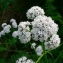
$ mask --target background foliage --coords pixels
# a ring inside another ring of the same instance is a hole
[[[27,10],[31,7],[34,6],[38,6],[42,7],[45,11],[45,13],[47,16],[51,16],[54,21],[59,25],[59,29],[58,33],[61,39],[61,45],[63,42],[63,0],[58,1],[60,0],[0,0],[0,25],[4,22],[10,23],[9,22],[9,21],[11,18],[15,18],[19,24],[20,20],[21,21],[27,20],[26,15]],[[26,50],[30,51],[32,49],[28,48],[30,49],[26,49],[26,47],[30,47],[30,46],[28,43],[27,46],[21,47],[24,45],[20,43],[19,40],[15,39],[12,39],[12,37],[10,38],[8,38],[11,33],[8,35],[7,35],[4,37],[0,39],[0,63],[15,63],[15,59],[16,61],[20,56],[21,58],[21,54],[22,56],[26,51]],[[49,63],[62,63],[63,59],[63,45],[62,45],[56,49],[51,51],[52,55],[52,56],[48,54],[48,59]],[[32,52],[31,54],[30,57],[28,53],[24,54],[29,58],[32,58],[33,56],[33,60],[36,61],[37,60],[37,56],[36,58],[35,56]],[[38,63],[40,63],[44,62],[42,58],[41,61]],[[0,28],[1,30],[1,25]],[[22,51],[23,50],[25,51]]]

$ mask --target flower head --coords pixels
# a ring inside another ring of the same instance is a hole
[[[20,22],[18,26],[18,35],[20,42],[25,44],[29,42],[31,38],[31,34],[29,26],[30,24],[30,22],[26,21],[28,22]]]
[[[58,29],[58,25],[55,23],[54,22],[51,17],[43,16],[39,15],[41,16],[36,17],[32,23],[32,31],[31,29],[32,39],[35,39],[33,40],[38,41],[39,39],[40,42],[47,41],[49,37],[53,36],[52,35],[57,33]]]
[[[28,57],[24,56],[20,58],[18,58],[20,59],[15,62],[17,63],[35,63],[32,59],[28,59],[26,58]]]
[[[32,50],[34,48],[35,50],[36,43],[32,43],[31,46]]]
[[[16,20],[12,18],[10,21],[10,23],[16,22]]]
[[[17,28],[17,24],[15,19],[11,19],[10,22],[11,24],[12,22],[12,26],[15,28]]]
[[[5,33],[9,33],[10,31],[11,26],[10,25],[6,25],[3,29]]]
[[[13,22],[12,25],[14,28],[17,28],[17,23],[15,22]]]
[[[2,35],[5,35],[5,33],[3,29],[0,33],[2,37]]]
[[[43,16],[45,14],[44,10],[37,6],[34,6],[32,7],[28,10],[26,14],[28,19],[33,19],[38,16],[41,15]]]
[[[18,35],[18,31],[14,31],[12,34],[12,37],[16,38]]]
[[[57,34],[53,34],[55,35],[51,35],[53,36],[49,38],[51,39],[47,42],[45,42],[45,48],[46,50],[53,49],[57,48],[58,47],[60,43],[60,39],[58,35]]]

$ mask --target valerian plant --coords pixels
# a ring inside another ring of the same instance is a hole
[[[28,10],[26,14],[27,18],[32,20],[32,22],[26,21],[21,22],[23,21],[21,21],[18,25],[15,19],[11,19],[10,21],[11,25],[7,24],[8,23],[3,23],[2,26],[3,29],[0,33],[0,37],[2,41],[1,43],[7,44],[5,46],[5,48],[3,45],[1,48],[3,47],[3,50],[0,52],[4,51],[8,51],[6,52],[13,51],[13,53],[18,54],[19,54],[21,55],[14,56],[12,57],[12,61],[11,59],[8,63],[12,62],[13,63],[46,63],[50,62],[48,60],[48,56],[47,52],[48,53],[51,55],[53,55],[49,52],[54,49],[55,49],[60,46],[60,39],[58,33],[57,35],[58,29],[58,24],[55,23],[53,19],[52,21],[52,18],[45,15],[44,9],[41,8],[37,6],[34,6],[32,7]],[[11,55],[10,53],[9,55]]]

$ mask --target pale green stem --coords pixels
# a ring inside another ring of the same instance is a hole
[[[38,63],[43,56],[47,53],[48,53],[54,49],[50,50],[49,50],[42,54],[35,63]],[[63,45],[63,43],[61,44],[60,45],[59,47]],[[58,48],[58,47],[57,46],[57,48]]]
[[[47,51],[41,55],[35,63],[38,63],[43,56],[50,51],[51,50]]]

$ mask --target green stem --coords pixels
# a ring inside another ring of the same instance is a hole
[[[43,53],[45,53],[45,46],[43,41],[42,43]],[[47,58],[47,54],[44,55],[45,63],[48,63]]]
[[[35,63],[38,63],[43,56],[50,51],[51,50],[47,51],[41,55]]]

